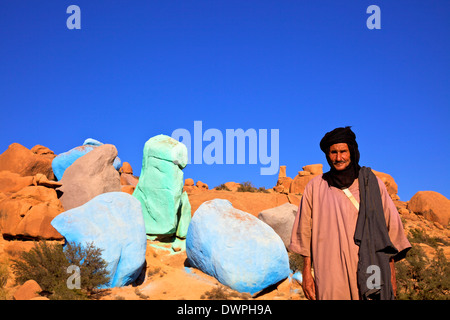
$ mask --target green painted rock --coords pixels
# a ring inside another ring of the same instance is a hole
[[[187,149],[185,145],[170,137],[165,135],[159,135],[149,139],[145,144],[143,152],[143,159],[140,179],[133,194],[141,203],[147,235],[170,235],[175,234],[181,238],[185,238],[191,215],[187,194],[183,194],[183,189],[184,181],[182,169],[187,165]]]

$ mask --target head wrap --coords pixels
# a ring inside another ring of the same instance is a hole
[[[337,128],[325,134],[325,135],[320,142],[320,148],[326,154],[327,161],[330,166],[330,171],[323,175],[323,179],[328,182],[329,186],[333,186],[341,189],[349,187],[358,177],[360,167],[359,164],[360,154],[358,149],[358,145],[356,141],[356,136],[349,126]],[[347,143],[350,153],[350,159],[351,161],[348,167],[340,171],[335,169],[329,157],[329,150],[331,146],[338,143]]]

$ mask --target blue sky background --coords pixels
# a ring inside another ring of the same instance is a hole
[[[339,126],[351,125],[357,136],[361,154],[360,164],[392,175],[399,186],[399,197],[406,202],[419,190],[434,190],[450,198],[448,159],[450,155],[448,125],[450,113],[450,1],[371,1],[359,0],[337,1],[314,0],[280,1],[255,0],[161,1],[4,1],[0,4],[0,104],[2,113],[0,129],[0,153],[15,141],[31,149],[36,144],[47,146],[58,154],[80,145],[87,137],[116,145],[121,160],[130,162],[136,174],[140,175],[143,146],[148,139],[159,134],[169,135],[179,127],[193,131],[194,121],[202,121],[203,129],[216,128],[225,134],[225,129],[280,129],[280,165],[287,165],[287,174],[293,178],[304,165],[322,163],[326,172],[329,168],[318,144],[325,133]],[[276,184],[277,176],[261,176],[261,163],[253,165],[187,165],[184,176],[203,181],[213,187],[228,181],[250,181],[256,186],[270,188]],[[81,8],[81,30],[70,30],[66,28],[67,6],[75,4]],[[381,8],[381,30],[368,30],[366,8],[373,3]]]

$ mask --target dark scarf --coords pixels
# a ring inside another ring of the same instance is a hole
[[[398,251],[390,240],[386,224],[380,190],[377,179],[370,168],[362,167],[359,176],[360,206],[354,237],[355,244],[359,246],[359,257],[357,275],[359,292],[361,300],[390,300],[394,299],[394,295],[391,280],[391,272],[389,262],[389,258],[397,254]]]
[[[337,128],[325,134],[320,143],[321,150],[325,153],[327,161],[330,166],[330,170],[324,174],[322,178],[327,182],[330,187],[333,186],[340,189],[348,188],[358,177],[360,167],[359,162],[360,154],[358,149],[358,145],[356,141],[356,136],[350,128],[351,127],[346,127],[342,128]],[[348,167],[340,171],[335,169],[328,155],[331,146],[338,143],[347,143],[350,153],[350,159],[351,161]]]

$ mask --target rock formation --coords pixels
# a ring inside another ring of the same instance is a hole
[[[412,197],[408,203],[407,208],[412,211],[423,216],[428,220],[440,223],[442,226],[446,226],[449,224],[450,216],[450,200],[441,194],[433,191],[419,191]]]
[[[54,180],[54,176],[51,164],[52,164],[52,159],[54,155],[50,149],[38,145],[38,146],[33,147],[34,152],[17,143],[12,143],[4,153],[0,154],[0,171],[4,170],[24,176],[33,176],[39,173],[44,174],[49,180]],[[39,152],[41,153],[34,153]]]
[[[50,224],[53,219],[64,210],[60,202],[54,189],[41,186],[28,186],[6,197],[0,201],[0,231],[4,238],[13,239],[62,239],[62,237]]]
[[[297,214],[298,206],[286,202],[283,205],[261,211],[258,216],[258,218],[267,224],[279,235],[287,249],[289,248],[292,231],[296,214]]]

